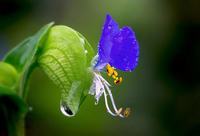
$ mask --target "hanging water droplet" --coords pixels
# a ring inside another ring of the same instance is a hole
[[[85,54],[89,53],[87,52],[89,51],[85,50]]]
[[[73,112],[72,111],[68,106],[66,103],[61,101],[60,108],[61,112],[66,116],[70,117],[74,116]]]

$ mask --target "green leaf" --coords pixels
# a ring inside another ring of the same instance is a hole
[[[26,39],[22,42],[19,44],[13,49],[5,56],[4,61],[14,66],[19,74],[20,82],[19,80],[18,93],[21,95],[19,96],[25,97],[26,95],[26,91],[23,90],[25,90],[27,86],[28,78],[31,72],[35,66],[34,64],[35,64],[37,57],[38,52],[39,54],[39,48],[44,42],[48,34],[49,29],[50,29],[53,24],[54,23],[49,23],[42,28],[34,35],[33,36]]]
[[[2,134],[9,135],[13,136],[14,135],[19,135],[21,134],[16,134],[17,132],[15,131],[19,131],[17,127],[19,123],[18,123],[25,113],[26,109],[27,109],[25,104],[22,98],[25,98],[27,91],[27,85],[30,73],[37,65],[36,66],[37,55],[39,52],[39,48],[44,42],[53,23],[50,23],[45,26],[39,30],[36,34],[26,39],[9,52],[4,58],[4,62],[0,62],[0,114],[1,114],[0,118],[2,133]]]
[[[6,87],[0,85],[0,135],[16,136],[18,132],[17,131],[18,127],[17,129],[18,125],[17,124],[23,119],[25,114],[26,114],[27,110],[27,106],[24,102],[16,93],[16,92]]]
[[[42,48],[41,55],[38,60],[38,62],[41,67],[52,81],[62,90],[61,103],[61,110],[65,115],[70,116],[74,116],[78,110],[80,105],[88,93],[92,80],[91,67],[90,69],[91,64],[90,63],[94,55],[93,49],[82,35],[81,35],[76,31],[68,27],[64,26],[53,26],[50,31],[44,47]]]

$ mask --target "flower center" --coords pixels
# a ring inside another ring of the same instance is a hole
[[[103,78],[99,72],[93,71],[94,76],[92,88],[91,86],[89,94],[94,95],[96,100],[95,104],[98,104],[98,102],[101,96],[104,95],[104,98],[107,111],[108,112],[112,115],[115,116],[119,116],[123,118],[124,117],[128,117],[128,116],[130,113],[130,108],[126,108],[124,111],[123,108],[117,108],[111,91],[110,88],[111,85]],[[113,79],[115,84],[118,85],[122,82],[122,77],[118,77],[118,74],[116,70],[108,64],[107,65],[106,67],[108,76],[112,76]],[[108,103],[108,99],[107,97],[108,95],[112,105],[112,107],[114,110],[114,112],[112,112],[110,108]]]

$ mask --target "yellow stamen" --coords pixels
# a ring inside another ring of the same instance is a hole
[[[106,67],[107,68],[107,72],[108,76],[114,75],[113,74],[114,70],[108,63]]]
[[[112,68],[110,64],[107,64],[106,68],[107,70],[107,74],[108,76],[112,76],[113,80],[114,78],[114,83],[117,85],[121,84],[122,80],[122,77],[118,77],[118,73],[114,68],[113,66]]]
[[[113,76],[114,74],[117,78],[118,74],[116,70],[115,70],[114,69]]]
[[[112,77],[114,79],[118,78],[113,74]]]
[[[118,76],[114,81],[115,84],[117,85],[121,84],[122,80],[122,77],[118,78]]]
[[[123,116],[126,117],[128,117],[130,115],[131,109],[130,108],[126,108],[124,112],[123,111]]]

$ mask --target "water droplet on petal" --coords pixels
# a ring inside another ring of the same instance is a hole
[[[66,116],[70,117],[74,116],[73,112],[72,111],[68,106],[66,103],[61,101],[60,108],[61,112]]]
[[[120,37],[117,37],[115,41],[119,43],[121,43],[123,41],[123,37],[122,36],[118,36]]]
[[[125,71],[129,71],[129,69],[127,68],[125,68]]]
[[[126,62],[127,60],[127,58],[125,58],[122,60]]]
[[[108,29],[110,30],[112,28],[109,24]]]

